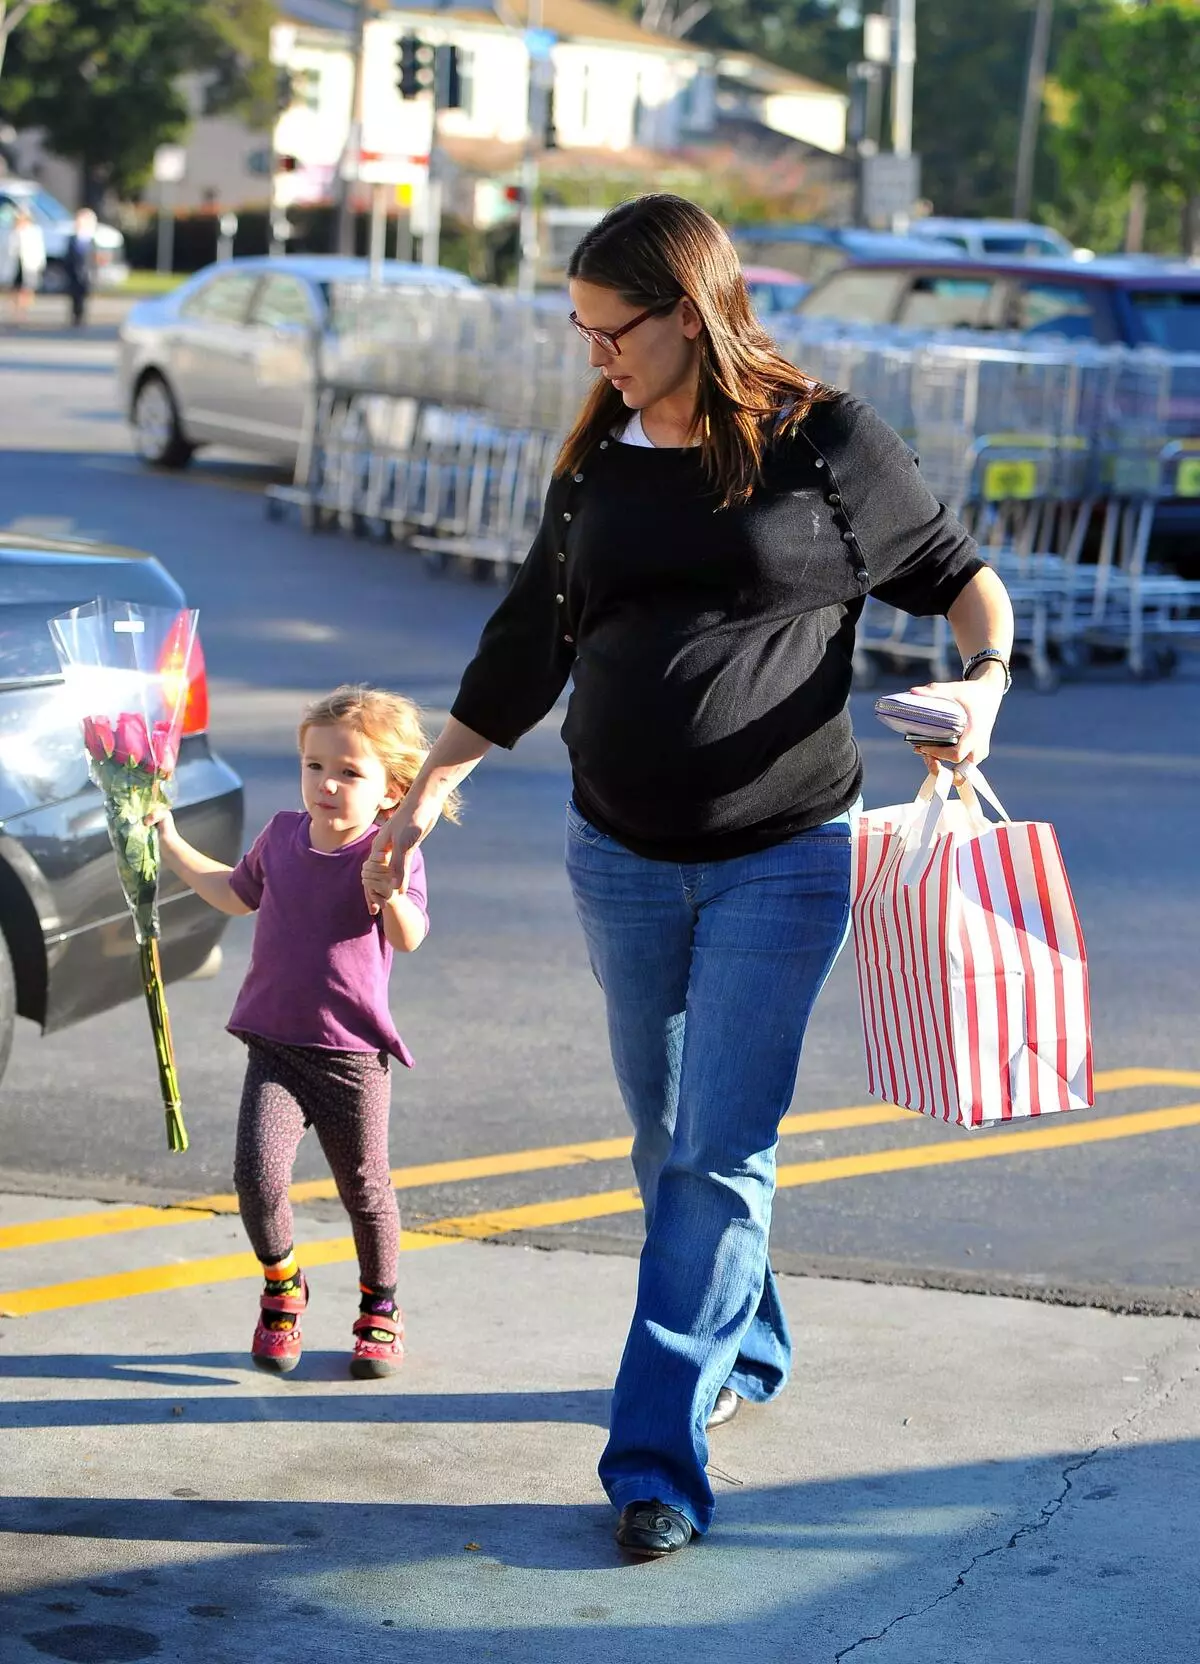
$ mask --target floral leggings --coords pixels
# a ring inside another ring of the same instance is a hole
[[[290,1046],[246,1035],[248,1059],[237,1130],[234,1178],[244,1224],[257,1257],[265,1264],[278,1263],[293,1245],[293,1217],[288,1195],[297,1147],[308,1126],[313,1126],[351,1221],[363,1284],[373,1290],[393,1288],[397,1282],[399,1217],[389,1169],[388,1124],[391,1086],[387,1054]]]

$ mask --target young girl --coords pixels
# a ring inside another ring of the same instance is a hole
[[[234,916],[258,911],[250,965],[228,1026],[247,1046],[248,1060],[238,1123],[234,1176],[243,1221],[266,1278],[251,1350],[258,1367],[283,1373],[295,1368],[302,1351],[300,1318],[310,1292],[295,1255],[289,1187],[296,1151],[307,1125],[314,1127],[351,1220],[359,1262],[361,1299],[349,1372],[360,1379],[385,1375],[402,1359],[403,1322],[396,1300],[399,1224],[388,1154],[389,1057],[413,1064],[388,1010],[388,979],[394,951],[414,952],[428,932],[424,870],[418,863],[405,895],[397,894],[385,862],[370,856],[379,821],[398,805],[426,758],[427,742],[416,706],[400,696],[358,686],[342,686],[306,710],[299,731],[303,812],[278,812],[234,869],[208,858],[183,840],[168,812],[159,821],[163,861],[211,906]]]

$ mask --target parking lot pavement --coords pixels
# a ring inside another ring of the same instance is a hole
[[[797,1375],[775,1406],[747,1410],[712,1439],[718,1519],[707,1540],[658,1565],[625,1565],[611,1541],[612,1516],[594,1474],[635,1277],[628,1259],[432,1239],[402,1261],[409,1358],[395,1380],[360,1384],[344,1374],[356,1289],[350,1265],[315,1267],[302,1366],[289,1378],[264,1377],[248,1365],[254,1292],[241,1281],[152,1294],[78,1307],[0,1321],[0,1419],[8,1452],[0,1485],[0,1661],[63,1659],[281,1663],[374,1654],[414,1664],[455,1659],[630,1661],[668,1641],[698,1664],[745,1654],[761,1661],[1061,1664],[1194,1658],[1193,1577],[1200,1532],[1192,1499],[1200,1474],[1200,1328],[1189,1319],[1132,1317],[939,1292],[784,1278],[784,1298],[797,1340]],[[177,1254],[240,1246],[233,1219],[177,1226]],[[99,1274],[123,1262],[120,1235],[91,1239],[87,1263]],[[33,1225],[62,1204],[6,1197],[3,1216]]]

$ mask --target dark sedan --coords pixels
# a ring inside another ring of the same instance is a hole
[[[108,838],[100,794],[88,779],[77,712],[70,708],[47,624],[53,616],[100,596],[146,605],[183,608],[183,591],[153,558],[124,549],[94,543],[40,540],[3,532],[0,536],[0,1075],[7,1061],[18,1014],[52,1031],[141,994],[137,948]],[[239,777],[209,748],[208,691],[202,660],[191,686],[175,781],[175,814],[187,838],[218,858],[233,863],[242,851],[243,795]],[[161,890],[162,962],[167,981],[194,974],[212,959],[227,921],[165,873]]]

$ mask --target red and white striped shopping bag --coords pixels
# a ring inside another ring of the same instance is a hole
[[[1011,822],[978,771],[968,766],[959,772],[959,801],[949,801],[954,772],[946,765],[927,781],[914,803],[864,812],[857,822],[853,862],[853,923],[870,1093],[945,1121],[973,1127],[1093,1105],[1093,1082],[1088,970],[1082,933],[1054,830],[1049,824]],[[1003,818],[998,825],[984,818],[978,799],[984,796]]]

